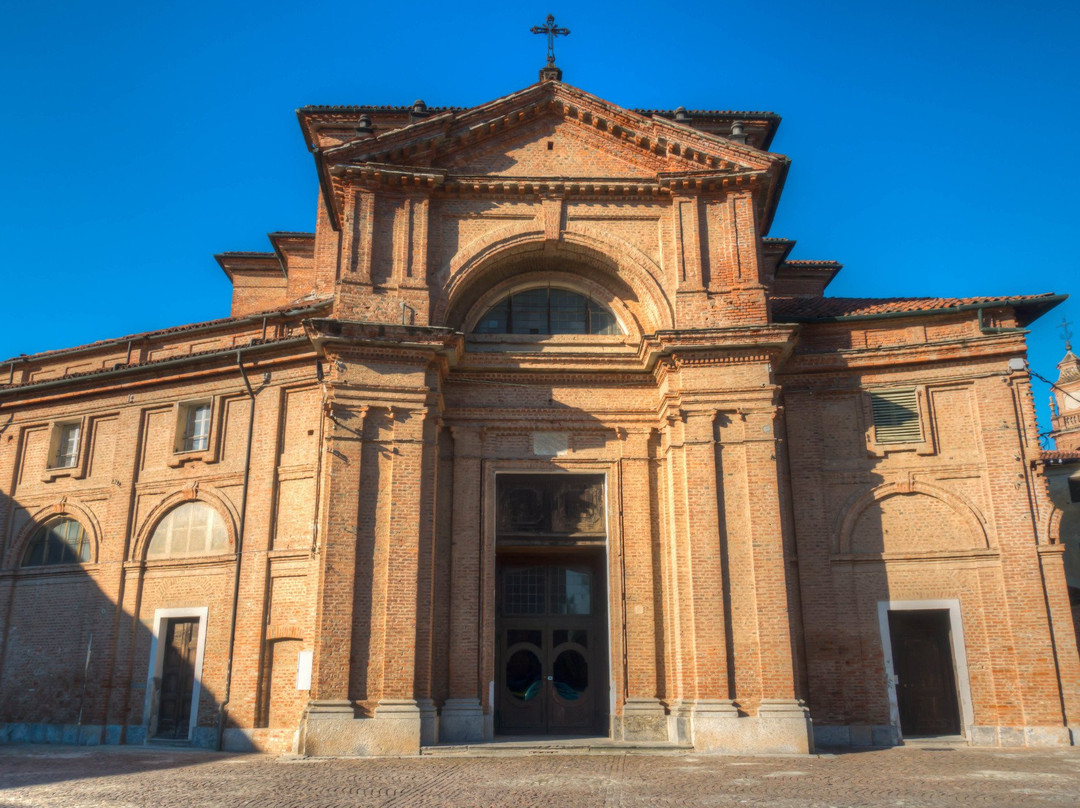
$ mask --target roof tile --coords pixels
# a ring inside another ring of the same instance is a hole
[[[996,305],[1007,305],[1049,303],[1058,297],[1052,293],[1038,295],[956,298],[925,297],[919,298],[773,297],[772,302],[773,316],[779,320],[822,320],[853,317],[873,317],[887,314],[911,312],[915,313],[955,309],[969,309],[983,304]]]

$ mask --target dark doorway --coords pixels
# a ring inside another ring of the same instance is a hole
[[[606,656],[606,602],[602,553],[576,555],[500,555],[497,574],[497,730],[501,733],[593,734],[606,732],[607,671]]]
[[[607,734],[608,669],[607,604],[605,552],[604,478],[601,474],[500,474],[497,479],[496,546],[496,676],[495,725],[499,734]]]
[[[960,735],[960,720],[952,649],[949,611],[943,609],[890,611],[888,615],[901,731],[904,737]]]
[[[199,622],[197,617],[169,619],[166,625],[162,666],[160,698],[155,738],[173,740],[187,740],[189,733]]]

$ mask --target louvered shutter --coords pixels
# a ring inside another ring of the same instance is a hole
[[[917,391],[913,389],[900,389],[880,391],[871,393],[872,408],[876,443],[881,444],[917,442],[922,440],[921,424],[919,419]]]

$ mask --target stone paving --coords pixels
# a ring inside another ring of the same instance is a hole
[[[1070,806],[1080,805],[1080,748],[1042,750],[920,746],[810,756],[737,758],[686,754],[661,756],[638,754],[526,754],[504,757],[433,757],[398,759],[307,759],[136,747],[77,747],[16,745],[0,747],[0,806],[68,806],[112,808],[234,806],[329,808],[365,806],[513,807],[550,806],[679,806],[867,806]]]

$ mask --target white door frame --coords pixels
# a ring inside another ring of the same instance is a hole
[[[878,601],[878,613],[890,714],[890,722],[896,729],[898,738],[902,739],[896,688],[896,679],[888,617],[889,611],[928,610],[947,610],[949,614],[952,657],[955,683],[958,693],[962,734],[970,740],[970,729],[974,722],[966,649],[959,599],[943,599],[939,600]]]
[[[188,741],[192,739],[197,720],[208,613],[208,606],[158,609],[154,612],[152,637],[150,648],[150,662],[148,669],[143,723],[146,728],[147,740],[151,739],[156,728],[157,705],[153,702],[160,698],[160,690],[154,686],[155,680],[161,680],[165,648],[163,640],[166,623],[168,619],[198,617],[198,633],[196,655],[194,664],[191,709],[189,724]]]

